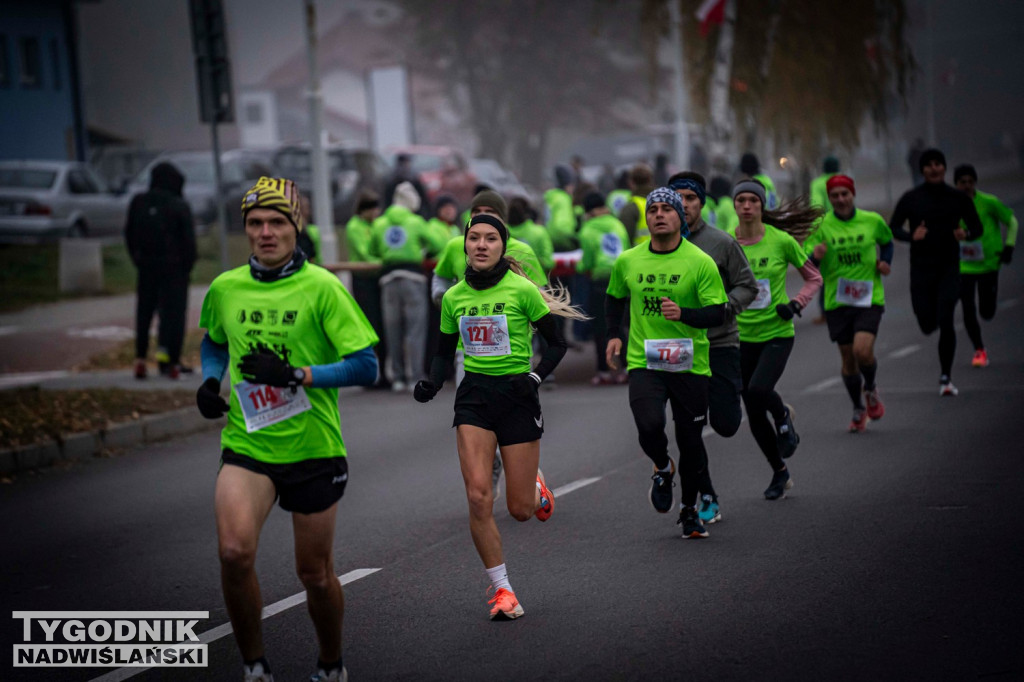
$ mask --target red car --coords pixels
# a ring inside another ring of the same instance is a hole
[[[412,171],[418,174],[427,192],[429,200],[433,202],[439,194],[452,194],[461,207],[467,207],[472,199],[477,182],[477,176],[470,171],[465,158],[462,153],[450,147],[416,145],[390,149],[387,158],[391,167],[395,168],[396,158],[399,154],[406,154],[411,157]]]

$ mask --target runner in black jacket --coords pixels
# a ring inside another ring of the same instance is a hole
[[[910,269],[912,306],[922,332],[929,335],[938,328],[940,332],[938,347],[941,371],[940,380],[940,396],[955,396],[958,392],[951,382],[950,376],[956,345],[953,316],[960,290],[960,241],[979,239],[983,229],[974,205],[967,195],[945,183],[946,162],[942,151],[928,148],[920,157],[920,168],[926,182],[904,194],[897,203],[889,223],[895,239],[911,242]],[[903,226],[909,222],[909,230]]]

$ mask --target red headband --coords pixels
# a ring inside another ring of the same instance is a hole
[[[831,192],[832,189],[836,187],[847,187],[853,195],[856,195],[855,185],[853,179],[846,175],[838,174],[827,180],[826,185],[827,192]]]

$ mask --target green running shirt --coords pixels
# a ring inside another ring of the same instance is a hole
[[[531,324],[551,312],[535,283],[509,270],[496,285],[485,290],[474,290],[463,280],[446,291],[442,300],[440,331],[445,334],[458,333],[464,354],[466,371],[495,376],[526,373],[531,371],[532,339]]]
[[[696,246],[684,239],[676,250],[668,253],[651,252],[649,242],[624,251],[614,263],[607,293],[616,298],[629,298],[630,327],[626,357],[628,369],[644,368],[669,371],[682,371],[710,377],[707,331],[665,319],[661,311],[661,298],[666,296],[682,308],[698,308],[727,302],[727,296],[717,267],[713,259]],[[659,366],[660,352],[677,353],[681,349],[693,359],[683,362],[681,370]]]
[[[613,264],[629,245],[629,238],[626,229],[614,215],[607,213],[592,218],[584,222],[579,234],[582,255],[577,264],[577,272],[588,273],[594,280],[605,280],[610,277]]]
[[[822,219],[818,229],[807,238],[804,245],[804,252],[810,257],[816,244],[825,243],[828,248],[819,268],[824,281],[824,299],[826,312],[841,307],[867,307],[885,304],[883,280],[876,266],[878,260],[877,245],[889,244],[893,238],[890,228],[878,213],[857,209],[849,221],[843,221],[833,213],[826,214]]]
[[[262,344],[271,348],[296,368],[339,362],[344,356],[376,344],[378,338],[359,307],[335,274],[307,262],[296,274],[273,282],[261,282],[252,278],[248,264],[219,275],[212,283],[202,304],[199,326],[206,329],[212,341],[229,346],[230,407],[221,439],[222,447],[267,463],[283,464],[312,459],[347,456],[341,430],[337,388],[304,388],[311,409],[248,433],[240,399],[259,400],[243,388],[235,389],[243,380],[237,366],[243,356]],[[270,392],[290,390],[266,387]]]
[[[806,263],[807,257],[795,239],[788,233],[766,224],[764,236],[757,244],[741,245],[758,285],[759,294],[746,310],[737,315],[740,340],[748,342],[763,342],[776,338],[788,338],[796,335],[793,320],[784,320],[775,312],[775,306],[790,302],[785,288],[788,265],[800,268]],[[730,233],[735,237],[737,232],[734,228]]]
[[[1000,255],[1004,246],[999,223],[1011,225],[1015,217],[1012,211],[994,195],[976,191],[973,201],[983,227],[982,238],[973,242],[961,242],[960,272],[967,274],[979,274],[998,270],[1000,265]],[[1015,241],[1008,232],[1007,243],[1012,245]]]

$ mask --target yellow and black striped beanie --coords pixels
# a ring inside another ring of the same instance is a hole
[[[273,209],[281,213],[290,220],[300,233],[304,228],[304,221],[301,209],[299,190],[293,181],[282,178],[272,178],[264,176],[260,178],[256,184],[245,193],[242,204],[243,225],[248,212],[255,208]]]

